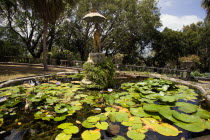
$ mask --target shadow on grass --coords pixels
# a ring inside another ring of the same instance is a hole
[[[49,67],[49,71],[44,71],[44,68],[40,66],[36,66],[22,65],[14,65],[4,64],[0,64],[0,81],[3,81],[17,78],[30,76],[35,75],[45,74],[61,72],[66,72],[71,71],[73,70],[60,68],[55,68]]]

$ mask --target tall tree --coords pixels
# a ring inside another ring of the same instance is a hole
[[[207,19],[210,18],[210,0],[202,0],[202,6],[205,10],[206,8],[207,14]]]
[[[153,47],[153,52],[154,50],[155,54],[153,58],[153,65],[159,67],[163,67],[167,65],[167,64],[171,64],[178,67],[179,65],[178,57],[182,56],[183,42],[182,44],[183,37],[183,33],[179,31],[174,31],[168,28],[165,28],[156,38],[156,40],[152,47]]]
[[[97,11],[106,17],[106,20],[100,24],[101,28],[101,45],[103,51],[108,55],[113,55],[119,53],[127,54],[125,63],[136,63],[137,61],[144,52],[145,48],[149,46],[153,41],[153,37],[156,33],[157,29],[160,25],[160,14],[156,4],[157,4],[155,0],[141,0],[143,1],[135,0],[80,0],[79,4],[75,8],[72,12],[68,12],[74,15],[70,19],[70,23],[67,21],[61,30],[65,35],[57,41],[58,45],[66,46],[63,48],[68,48],[75,51],[80,52],[83,61],[87,55],[91,50],[92,44],[92,39],[93,27],[91,23],[87,23],[81,19],[82,17],[93,9]]]
[[[49,23],[54,24],[59,17],[64,11],[65,7],[67,3],[67,2],[72,3],[75,1],[71,0],[65,0],[67,1],[61,0],[32,0],[35,10],[37,11],[40,17],[43,21],[43,58],[44,70],[46,71],[48,70],[47,61],[47,53],[48,51],[46,46],[47,34],[48,25]]]
[[[2,26],[6,28],[10,28],[10,30],[13,31],[9,33],[15,32],[14,33],[20,37],[16,38],[17,40],[20,38],[24,44],[30,54],[35,58],[39,58],[42,52],[42,48],[40,48],[40,44],[42,37],[42,30],[40,30],[41,26],[40,22],[41,21],[36,18],[34,10],[29,6],[31,4],[28,2],[24,2],[24,0],[2,0],[0,3],[0,19],[2,22],[3,23]]]
[[[209,71],[210,65],[210,38],[209,40],[210,32],[210,23],[208,22],[197,22],[199,23],[189,25],[184,27],[183,30],[184,38],[182,41],[184,44],[183,51],[183,55],[186,56],[194,54],[195,55],[199,56],[200,60],[201,60],[201,64],[199,65],[200,71],[205,72]]]

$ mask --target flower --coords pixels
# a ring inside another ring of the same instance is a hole
[[[56,82],[56,85],[59,86],[60,86],[61,82]]]
[[[114,90],[110,88],[106,89],[109,91],[107,92],[112,92]]]
[[[3,102],[7,100],[7,97],[1,97],[0,100],[0,102]]]
[[[29,82],[29,83],[31,86],[35,86],[35,81],[34,83],[31,79]]]

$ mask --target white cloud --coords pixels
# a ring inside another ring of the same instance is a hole
[[[161,17],[161,21],[163,25],[160,29],[161,31],[166,27],[167,27],[174,30],[180,30],[184,27],[183,26],[189,25],[193,23],[197,23],[199,21],[203,21],[203,19],[200,19],[198,16],[194,15],[181,16],[177,16],[166,14],[162,14]]]
[[[158,4],[160,8],[161,7],[163,9],[170,7],[174,6],[173,5],[173,2],[170,0],[159,0]]]

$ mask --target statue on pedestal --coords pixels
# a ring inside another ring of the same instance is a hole
[[[96,23],[95,28],[95,30],[93,36],[93,45],[94,53],[100,53],[101,51],[101,45],[100,47],[101,43],[100,32],[98,23]]]
[[[95,23],[95,27],[94,31],[95,30],[93,34],[93,52],[96,53],[101,53],[101,37],[100,39],[101,35],[100,30],[99,23],[104,21],[106,18],[102,15],[98,13],[94,10],[92,12],[86,15],[85,15],[83,19],[87,21],[87,22],[91,22]]]

